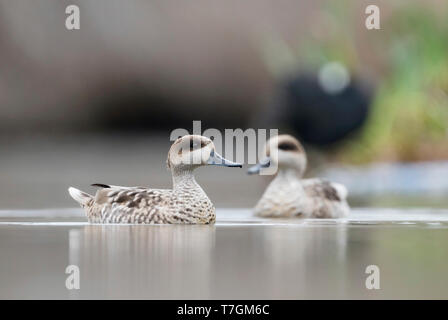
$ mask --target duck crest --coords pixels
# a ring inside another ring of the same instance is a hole
[[[144,224],[209,224],[215,222],[215,208],[205,192],[196,181],[193,173],[194,169],[200,166],[214,164],[232,167],[241,167],[241,165],[224,159],[215,152],[213,143],[210,139],[200,136],[185,136],[177,140],[172,146],[168,155],[167,164],[171,170],[173,181],[173,189],[151,189],[143,187],[127,187],[99,184],[94,184],[101,189],[93,196],[74,188],[69,189],[70,194],[84,209],[90,223],[121,223]],[[183,147],[181,152],[178,147]]]

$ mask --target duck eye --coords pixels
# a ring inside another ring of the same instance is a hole
[[[278,145],[278,149],[285,151],[298,151],[298,147],[295,144],[287,142],[285,142]]]
[[[192,151],[196,149],[198,149],[199,146],[203,147],[201,146],[203,145],[198,143],[198,142],[191,140],[190,141],[190,146],[189,144],[190,150],[191,151]]]

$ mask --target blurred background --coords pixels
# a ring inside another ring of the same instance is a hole
[[[440,207],[448,205],[448,4],[445,0],[419,1],[415,0],[371,1],[357,0],[229,0],[225,1],[117,0],[0,0],[0,209],[12,209],[76,207],[66,190],[71,185],[92,193],[91,182],[170,188],[171,177],[165,166],[171,131],[177,128],[192,130],[192,120],[202,120],[202,130],[210,128],[278,128],[280,132],[293,134],[303,142],[310,158],[308,176],[326,177],[348,185],[351,204],[355,206],[421,206]],[[248,177],[243,169],[200,168],[197,179],[218,207],[253,207],[270,179],[263,177]],[[65,7],[74,3],[80,7],[80,30],[67,31]],[[371,4],[379,5],[381,30],[367,30],[365,8]]]

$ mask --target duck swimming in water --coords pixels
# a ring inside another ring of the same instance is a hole
[[[223,158],[215,151],[215,147],[212,141],[206,137],[195,135],[187,135],[176,140],[171,147],[168,154],[167,165],[171,171],[173,179],[173,189],[150,189],[143,187],[124,187],[100,184],[91,185],[100,187],[95,196],[90,195],[77,189],[70,187],[68,192],[81,206],[85,210],[89,223],[118,223],[141,224],[209,224],[215,222],[215,209],[212,203],[203,190],[195,180],[193,172],[196,168],[206,165],[218,165],[230,167],[243,167],[239,164],[229,161]]]
[[[278,167],[277,174],[265,191],[262,197],[255,207],[255,214],[264,217],[289,217],[312,218],[340,218],[346,216],[350,210],[346,200],[347,194],[347,189],[343,185],[319,179],[302,179],[306,169],[307,161],[305,152],[301,144],[293,137],[289,135],[280,135],[272,138],[268,141],[265,147],[265,153],[268,158],[263,159],[256,165],[250,168],[248,172],[250,174],[258,173],[262,170],[273,165]]]

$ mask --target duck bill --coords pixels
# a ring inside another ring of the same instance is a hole
[[[210,155],[210,157],[208,161],[208,165],[213,165],[231,167],[238,167],[242,168],[242,164],[234,162],[231,161],[224,158],[216,152],[214,151],[212,151]]]
[[[263,168],[267,168],[270,166],[270,162],[271,162],[269,157],[268,157],[264,159],[260,161],[260,162],[253,166],[248,169],[247,173],[251,175],[260,173],[260,172]]]

